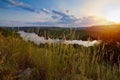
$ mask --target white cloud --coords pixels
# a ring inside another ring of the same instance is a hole
[[[56,25],[64,27],[71,27],[73,26],[76,27],[74,26],[79,27],[89,26],[98,25],[102,25],[111,24],[113,23],[102,18],[93,16],[89,16],[78,18],[77,18],[72,15],[67,14],[63,12],[52,10],[51,12],[49,9],[49,14],[47,14],[43,12],[41,12],[41,18],[44,18],[41,20],[45,20],[41,23],[42,22],[35,23],[38,24],[43,24],[52,25]]]
[[[31,6],[31,5],[23,3],[24,2],[20,2],[13,0],[9,0],[6,2],[12,5],[20,8],[25,10],[37,13],[39,13],[39,11],[38,11]]]
[[[40,10],[42,11],[38,14],[33,13],[33,16],[29,16],[31,17],[31,21],[30,19],[31,23],[30,21],[29,24],[28,23],[26,24],[27,23],[17,22],[16,20],[16,24],[14,21],[8,21],[6,22],[2,21],[1,24],[4,25],[2,24],[7,24],[9,27],[9,23],[10,25],[13,24],[14,26],[19,25],[19,27],[21,23],[21,25],[25,24],[24,25],[29,25],[27,26],[32,25],[34,25],[39,26],[37,25],[42,26],[52,26],[67,27],[85,27],[83,26],[88,27],[86,26],[101,25],[109,24],[112,23],[101,18],[91,16],[85,17],[77,18],[72,15],[70,15],[64,12],[53,10],[49,10],[45,8],[44,8]]]
[[[50,12],[48,9],[44,8],[40,10],[44,12],[47,14],[51,13]]]

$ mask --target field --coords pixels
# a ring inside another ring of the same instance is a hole
[[[14,30],[12,31],[8,30],[0,29],[0,80],[120,80],[120,46],[119,42],[114,42],[110,40],[109,39],[104,41],[99,45],[95,45],[90,47],[86,47],[77,45],[54,44],[44,44],[36,45],[32,42],[25,42]],[[56,29],[56,31],[48,30],[39,30],[37,29],[32,31],[30,30],[25,30],[29,32],[34,32],[38,34],[39,36],[43,36],[47,38],[49,37],[52,38],[58,38],[75,39],[79,39],[88,40],[97,39],[96,37],[90,36],[94,34],[87,35],[89,34],[83,30],[77,30],[79,31],[68,29]]]

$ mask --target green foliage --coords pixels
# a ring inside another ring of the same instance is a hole
[[[67,28],[63,29],[65,28],[49,28],[51,29],[47,28],[49,29],[44,28],[46,29],[36,28],[34,29],[27,29],[26,32],[34,32],[40,36],[43,36],[47,38],[55,38],[64,39],[62,38],[67,39],[75,39],[80,40],[78,39],[87,40],[89,36],[85,30],[77,29],[79,30],[70,28],[66,29]]]
[[[119,63],[118,65],[112,65],[108,63],[105,62],[102,57],[103,55],[101,54],[105,54],[105,50],[104,46],[98,45],[94,45],[96,46],[86,48],[86,47],[74,45],[56,44],[45,44],[38,46],[37,46],[30,42],[26,42],[24,41],[19,37],[16,34],[12,33],[13,34],[6,37],[1,34],[0,35],[0,80],[120,80],[120,75],[119,77],[120,72],[119,71],[120,67]]]

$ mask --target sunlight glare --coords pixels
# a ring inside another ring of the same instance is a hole
[[[108,9],[104,14],[104,18],[108,20],[116,23],[120,23],[120,9],[116,8],[118,9]]]

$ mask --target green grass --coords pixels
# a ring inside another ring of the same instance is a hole
[[[86,48],[82,46],[73,45],[57,44],[46,44],[38,46],[35,45],[31,42],[26,42],[24,41],[17,35],[13,33],[12,35],[6,37],[1,34],[0,35],[0,80],[120,80],[120,75],[119,77],[120,71],[120,65],[115,64],[113,65],[108,62],[105,61],[103,55],[103,54],[107,53],[105,51],[104,45],[94,45],[96,46]],[[20,75],[24,73],[29,67],[30,71],[30,74],[21,76]]]

